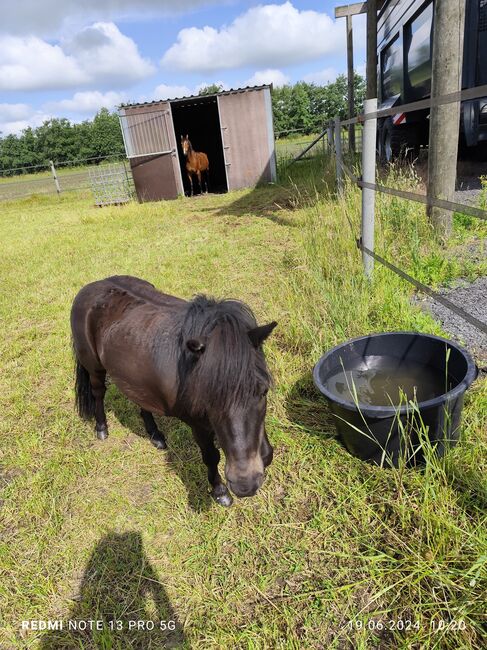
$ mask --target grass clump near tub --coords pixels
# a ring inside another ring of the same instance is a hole
[[[360,192],[348,185],[343,200],[334,196],[332,165],[319,160],[294,164],[278,185],[176,201],[98,209],[88,194],[32,198],[3,204],[0,218],[2,342],[0,458],[2,535],[0,542],[0,647],[56,649],[205,648],[448,648],[483,648],[486,538],[485,534],[487,387],[480,379],[467,394],[461,443],[444,459],[430,462],[424,470],[383,470],[350,457],[337,440],[329,411],[311,383],[311,369],[324,350],[352,336],[398,328],[444,335],[438,323],[411,303],[412,287],[377,265],[372,284],[364,280],[355,240],[359,232]],[[110,385],[106,399],[110,438],[104,443],[96,441],[91,426],[75,416],[68,313],[73,297],[84,283],[116,273],[129,273],[147,279],[166,292],[188,297],[198,292],[241,298],[252,306],[261,322],[280,321],[266,348],[276,387],[269,399],[267,429],[276,454],[263,487],[253,499],[239,500],[228,511],[216,506],[206,494],[206,471],[187,428],[176,420],[160,421],[171,449],[166,455],[157,452],[146,438],[137,410]],[[387,197],[377,197],[377,251],[420,279],[439,285],[472,271],[462,252],[486,235],[482,227],[457,218],[453,243],[455,263],[444,266],[434,256],[440,253],[419,206]],[[102,630],[22,630],[22,620],[100,619]],[[156,629],[134,628],[133,621],[156,620]],[[174,629],[162,628],[160,622],[174,621]],[[109,625],[109,620],[121,621],[122,629]]]

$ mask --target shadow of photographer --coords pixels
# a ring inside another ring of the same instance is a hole
[[[78,647],[87,650],[142,650],[186,647],[184,633],[167,595],[145,553],[141,535],[137,532],[111,533],[105,536],[95,548],[86,566],[78,594],[68,617],[63,621],[63,630],[51,630],[41,638],[39,650],[73,650]]]

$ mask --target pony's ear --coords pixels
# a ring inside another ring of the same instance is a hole
[[[273,321],[271,323],[259,326],[248,331],[248,335],[252,344],[257,348],[266,340],[273,330],[277,325],[277,322]]]
[[[204,352],[205,348],[205,344],[202,340],[196,339],[190,339],[186,341],[186,345],[187,347],[192,353],[197,354],[201,354]]]
[[[189,135],[187,133],[186,135],[186,139],[189,139]]]

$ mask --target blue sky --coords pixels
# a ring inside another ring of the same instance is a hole
[[[73,121],[91,118],[102,105],[112,109],[121,102],[148,101],[194,93],[203,85],[220,82],[226,88],[271,82],[277,85],[303,80],[324,84],[346,70],[345,20],[334,21],[334,6],[344,3],[325,0],[289,0],[285,2],[182,0],[62,0],[0,0],[0,130],[3,134],[19,132],[28,125],[37,126],[50,117],[67,117]],[[365,16],[356,16],[354,20],[356,70],[364,73]]]

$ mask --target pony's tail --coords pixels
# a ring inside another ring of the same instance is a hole
[[[95,416],[95,400],[92,393],[91,384],[88,371],[82,366],[77,357],[75,359],[75,394],[76,408],[81,418],[88,420]]]

